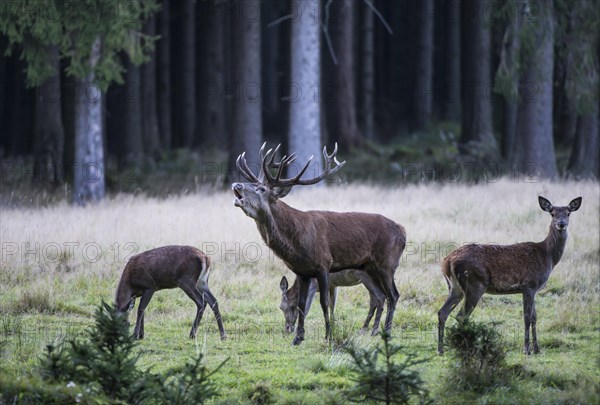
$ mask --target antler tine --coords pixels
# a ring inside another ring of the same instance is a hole
[[[327,177],[335,174],[340,169],[345,165],[346,161],[340,162],[337,159],[336,155],[338,150],[338,146],[336,141],[333,151],[331,155],[327,154],[327,150],[326,145],[323,149],[324,163],[325,168],[322,174],[312,179],[302,180],[298,180],[297,183],[299,185],[310,185],[315,184],[321,181]],[[332,163],[336,163],[334,167],[331,167]]]
[[[236,165],[238,169],[241,172],[242,176],[251,182],[255,183],[259,182],[259,180],[254,174],[248,166],[246,160],[245,155],[245,151],[240,154],[236,160]]]

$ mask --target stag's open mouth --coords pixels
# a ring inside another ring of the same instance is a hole
[[[234,186],[233,184],[232,189],[236,198],[234,201],[234,205],[238,207],[242,207],[243,203],[243,197],[241,193],[236,189],[235,184]]]

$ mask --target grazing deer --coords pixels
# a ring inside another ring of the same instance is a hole
[[[305,338],[304,324],[310,279],[316,277],[320,291],[329,291],[329,274],[351,268],[367,272],[385,294],[387,301],[386,330],[390,331],[399,294],[394,282],[394,273],[406,244],[406,233],[402,226],[381,215],[355,212],[343,213],[324,211],[301,211],[289,206],[280,200],[288,194],[293,186],[315,184],[336,173],[345,163],[336,161],[337,145],[330,156],[324,147],[325,169],[319,176],[309,179],[301,179],[312,161],[312,157],[294,178],[282,179],[282,172],[295,161],[296,155],[285,156],[278,162],[273,162],[279,147],[264,153],[264,143],[259,153],[261,158],[261,170],[257,177],[246,164],[245,152],[238,156],[237,167],[249,183],[234,183],[232,187],[235,198],[234,205],[240,207],[246,215],[255,220],[259,232],[265,242],[284,263],[298,276],[299,288],[298,308],[299,314],[294,345],[300,344]],[[331,338],[329,312],[329,294],[320,294],[320,301],[325,320],[326,340]],[[271,169],[277,170],[274,176]]]
[[[534,300],[538,290],[544,287],[553,269],[560,260],[565,249],[570,213],[578,210],[581,205],[582,197],[575,198],[565,207],[554,207],[546,198],[538,197],[540,208],[550,213],[552,218],[548,234],[545,240],[536,243],[528,242],[502,246],[471,244],[460,247],[445,257],[442,263],[442,270],[450,290],[449,296],[438,313],[438,353],[443,355],[443,339],[445,323],[450,313],[465,296],[464,306],[459,313],[459,318],[468,318],[484,293],[497,294],[523,294],[523,309],[525,330],[524,337],[524,354],[531,355],[529,338],[531,329],[534,353],[539,353],[536,329],[537,318]]]
[[[210,271],[210,258],[198,249],[188,246],[165,246],[143,252],[132,257],[128,262],[124,269],[116,291],[116,307],[118,311],[124,312],[133,309],[136,297],[141,297],[138,309],[134,335],[136,339],[144,339],[144,312],[155,291],[179,287],[196,303],[197,311],[190,334],[190,338],[195,338],[198,326],[208,303],[214,312],[222,340],[226,339],[218,304],[216,299],[209,289],[208,282]]]
[[[348,287],[363,284],[369,292],[370,300],[370,308],[362,329],[366,330],[376,310],[377,312],[372,331],[372,336],[377,334],[384,303],[385,299],[385,295],[366,272],[358,270],[351,269],[330,274],[329,301],[330,299],[330,317],[333,322],[337,293],[337,287]],[[285,329],[287,333],[293,332],[298,316],[298,307],[299,285],[297,276],[289,290],[287,277],[283,276],[280,283],[280,288],[282,295],[280,306],[285,318]],[[306,306],[305,316],[307,316],[309,311],[315,294],[318,290],[318,284],[316,279],[311,279],[310,282]]]

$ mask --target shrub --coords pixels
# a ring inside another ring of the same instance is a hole
[[[426,359],[419,359],[415,353],[408,351],[401,346],[392,343],[390,334],[386,332],[380,332],[381,342],[374,350],[370,348],[365,349],[353,347],[346,349],[353,361],[351,380],[355,385],[344,394],[350,402],[362,402],[366,400],[390,404],[407,404],[411,398],[416,397],[420,403],[428,403],[428,392],[419,373],[411,368],[428,360]],[[396,362],[394,358],[401,353],[401,360]]]
[[[103,303],[95,312],[95,324],[86,331],[84,339],[72,341],[57,347],[49,345],[44,356],[40,360],[37,374],[28,379],[12,380],[0,380],[0,391],[5,398],[20,399],[19,403],[38,402],[47,403],[55,396],[56,403],[71,402],[74,392],[64,389],[76,387],[80,393],[79,402],[84,391],[88,400],[95,398],[102,402],[114,404],[163,403],[179,404],[196,403],[201,404],[218,393],[210,378],[225,362],[210,373],[202,363],[202,354],[180,368],[170,370],[164,375],[150,373],[148,370],[141,371],[137,364],[138,356],[134,352],[137,343],[130,334],[128,324],[124,314],[119,313],[110,305]]]
[[[467,320],[461,320],[447,329],[448,354],[451,360],[448,375],[448,384],[463,390],[472,390],[480,392],[505,384],[508,376],[508,368],[506,364],[506,349],[499,334],[492,326]]]

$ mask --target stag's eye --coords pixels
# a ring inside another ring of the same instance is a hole
[[[264,193],[266,190],[267,189],[263,186],[257,186],[256,189],[257,192]]]

